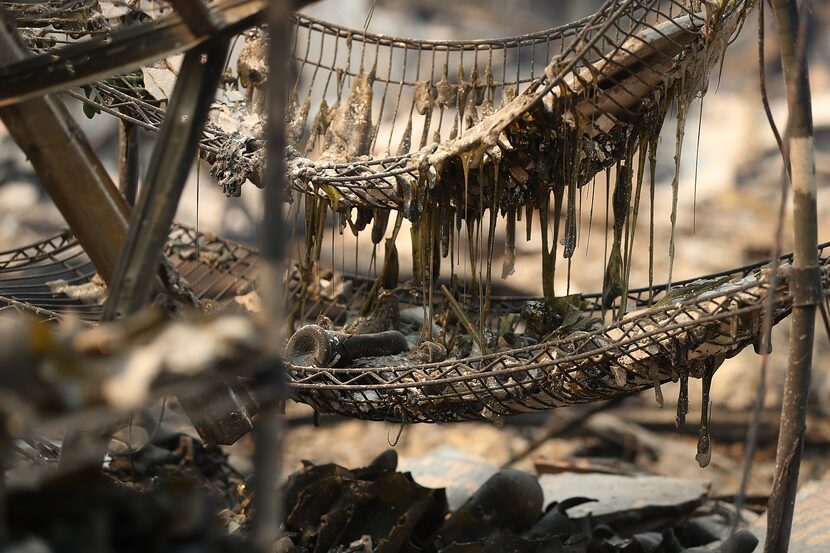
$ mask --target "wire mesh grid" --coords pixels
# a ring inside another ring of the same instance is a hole
[[[70,286],[88,283],[95,272],[88,258],[69,232],[67,231],[23,248],[0,253],[0,313],[9,313],[32,312],[40,318],[50,321],[59,320],[71,312],[80,320],[88,320],[98,314],[94,306],[84,305],[82,301],[63,295],[56,296],[50,291],[48,283],[61,281]]]
[[[106,297],[104,286],[95,284],[96,272],[89,258],[69,231],[64,232],[23,248],[0,252],[0,313],[16,313],[24,311],[50,321],[70,318],[92,324],[99,320]],[[256,252],[242,244],[221,240],[210,234],[199,233],[187,226],[174,225],[165,251],[181,275],[190,283],[194,293],[212,311],[239,307],[234,298],[254,290]]]
[[[419,176],[419,157],[433,153],[438,144],[470,135],[489,116],[496,124],[485,140],[506,130],[509,141],[512,134],[508,128],[518,117],[500,119],[498,112],[510,103],[529,106],[548,97],[548,110],[562,115],[575,104],[589,124],[588,135],[609,134],[619,121],[632,121],[660,87],[670,87],[673,76],[671,69],[681,57],[696,48],[707,18],[696,1],[608,1],[593,15],[567,25],[537,33],[495,40],[445,41],[416,40],[358,32],[304,16],[297,17],[294,57],[298,68],[292,96],[288,135],[301,157],[294,161],[292,176],[295,189],[324,195],[320,185],[335,185],[345,207],[362,206],[400,208],[403,202],[397,179],[404,175],[415,181]],[[525,92],[530,100],[515,100]],[[736,14],[730,9],[722,17]]]
[[[287,128],[290,146],[289,169],[293,189],[327,198],[343,210],[355,207],[400,209],[404,206],[407,186],[429,176],[425,161],[441,173],[444,159],[497,143],[514,159],[538,159],[563,144],[567,132],[563,125],[578,126],[591,151],[579,185],[623,157],[626,144],[646,111],[660,109],[660,98],[679,82],[690,81],[689,61],[713,63],[720,55],[709,48],[720,39],[722,45],[739,26],[752,0],[725,0],[707,7],[699,0],[607,0],[592,16],[546,31],[499,39],[443,41],[409,39],[353,30],[297,13],[291,61],[297,75],[291,87]],[[146,94],[138,74],[110,78],[68,93],[87,104],[149,130],[158,130],[164,117],[164,104]],[[201,156],[213,163],[224,157],[215,174],[260,183],[262,166],[259,156],[260,137],[247,130],[227,131],[209,122],[201,141]],[[31,28],[61,29],[58,7],[39,17],[33,9],[26,12]],[[444,187],[460,185],[456,163],[449,163]],[[528,111],[545,120],[541,129],[520,116]],[[551,176],[530,171],[531,184]],[[228,194],[238,195],[240,186],[222,184]],[[35,48],[40,33],[25,34]],[[112,25],[110,20],[98,18],[102,25]],[[78,27],[72,18],[64,25]]]
[[[483,356],[426,364],[412,362],[394,367],[286,367],[292,396],[322,412],[332,412],[358,418],[404,422],[445,422],[499,417],[579,403],[598,401],[660,385],[667,381],[700,377],[760,338],[764,305],[770,291],[764,263],[760,263],[665,286],[629,290],[627,299],[632,310],[625,318],[594,332],[576,331],[560,339]],[[26,311],[48,322],[71,317],[93,325],[100,313],[100,303],[90,304],[51,289],[49,283],[61,279],[76,286],[90,283],[96,273],[71,234],[63,233],[24,248],[0,253],[0,313]],[[250,248],[178,225],[173,230],[166,251],[202,301],[212,302],[216,309],[240,309],[238,298],[254,291],[257,253]],[[335,295],[303,297],[303,283],[296,270],[288,280],[289,304],[302,306],[302,312],[293,318],[296,325],[314,321],[321,315],[336,321],[357,308],[371,289],[372,280],[357,276],[340,276],[353,281],[353,293],[346,299]],[[787,279],[790,255],[782,258],[774,298],[773,323],[787,315],[791,305]],[[534,297],[493,297],[493,316],[518,310]],[[830,243],[820,246],[823,286],[830,291]],[[586,294],[589,314],[601,311],[601,294]],[[409,293],[399,292],[400,302],[420,305]],[[333,273],[323,273],[324,280],[336,278]],[[694,288],[708,282],[707,292]],[[437,291],[436,304],[444,301]],[[693,291],[684,299],[683,289]]]
[[[288,372],[295,397],[322,412],[332,412],[359,418],[410,423],[489,419],[581,403],[599,401],[692,377],[701,378],[712,374],[723,361],[760,340],[763,324],[763,311],[771,287],[762,263],[671,285],[629,290],[629,302],[638,308],[621,320],[593,332],[576,331],[561,339],[493,354],[428,364],[388,367],[290,367]],[[784,257],[773,299],[773,325],[788,315],[792,303],[787,282],[789,257]],[[828,262],[828,243],[821,246],[822,281],[826,293],[830,287],[830,266]],[[493,298],[498,310],[513,311],[528,298]],[[721,284],[708,292],[694,293],[684,300],[678,292],[688,287],[693,291],[700,282]],[[601,294],[585,295],[599,311]]]
[[[468,180],[460,175],[458,158],[498,145],[501,150],[490,156],[511,158],[504,166],[528,168],[527,159],[540,160],[566,148],[569,132],[576,128],[588,161],[582,163],[579,186],[622,158],[646,110],[662,110],[659,98],[686,78],[690,87],[701,86],[709,67],[690,79],[688,61],[704,65],[718,58],[707,49],[736,30],[751,2],[726,2],[710,14],[700,2],[608,0],[596,13],[577,22],[538,33],[496,40],[422,41],[357,32],[302,16],[298,17],[294,53],[299,73],[292,92],[287,132],[298,157],[289,162],[294,189],[331,198],[335,187],[337,208],[365,207],[400,209],[407,203],[407,188],[428,180],[430,188],[467,187]],[[541,162],[530,165],[529,174],[515,179],[507,172],[503,196],[513,189],[568,181],[565,175],[544,173]]]

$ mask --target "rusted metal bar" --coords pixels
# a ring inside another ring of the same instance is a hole
[[[131,219],[129,232],[117,266],[104,312],[104,319],[111,319],[135,313],[148,302],[162,256],[162,252],[189,172],[194,159],[198,140],[207,117],[224,64],[228,47],[228,38],[221,37],[189,52],[185,57],[159,137],[152,154],[144,185]]]
[[[256,549],[263,553],[271,553],[279,536],[282,517],[279,492],[281,461],[282,419],[278,400],[283,392],[281,353],[284,297],[283,264],[286,231],[284,223],[283,210],[287,184],[285,177],[285,118],[289,78],[288,74],[291,30],[289,17],[292,0],[273,0],[270,5],[269,18],[269,75],[266,100],[267,119],[266,124],[266,163],[264,185],[264,213],[261,227],[262,259],[260,267],[260,293],[263,300],[263,342],[266,368],[260,389],[260,411],[255,430],[255,468],[253,486],[253,503],[255,515],[252,521],[251,540]]]
[[[14,139],[30,161],[45,188],[104,280],[110,283],[127,231],[129,208],[84,135],[61,102],[48,96],[1,108],[0,117]],[[0,65],[26,58],[26,49],[18,42],[16,30],[0,15]]]
[[[132,207],[135,203],[138,189],[139,171],[138,165],[139,161],[139,147],[138,128],[131,123],[123,121],[119,121],[119,190],[124,197],[126,202]]]
[[[765,546],[766,553],[783,553],[788,552],[800,466],[803,452],[815,326],[816,307],[824,300],[817,255],[817,195],[811,102],[807,61],[803,51],[804,38],[799,26],[806,24],[806,15],[800,16],[796,0],[773,0],[772,5],[778,29],[779,42],[787,94],[789,117],[788,148],[793,194],[794,255],[790,286],[793,297],[793,309],[788,368],[785,382],[773,488],[768,505],[768,522]]]
[[[212,17],[211,11],[202,0],[170,0],[173,6],[193,34],[197,36],[204,35],[209,35],[215,33],[217,29]]]

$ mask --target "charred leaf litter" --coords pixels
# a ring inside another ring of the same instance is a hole
[[[285,529],[287,533],[278,551],[358,553],[407,552],[482,553],[510,552],[521,553],[703,553],[708,552],[751,553],[759,541],[745,530],[728,537],[728,520],[714,513],[703,497],[677,505],[647,505],[616,513],[614,517],[595,522],[590,515],[578,517],[569,516],[569,510],[595,501],[589,497],[564,497],[545,505],[542,487],[533,475],[513,469],[503,469],[492,476],[454,512],[449,511],[444,489],[427,489],[415,482],[410,474],[396,471],[397,455],[391,449],[364,468],[349,470],[335,464],[315,465],[309,463],[289,478],[285,488],[286,516]]]
[[[200,441],[187,434],[163,430],[141,447],[127,448],[119,454],[113,452],[104,472],[93,466],[44,479],[37,487],[13,486],[8,493],[8,509],[5,515],[9,537],[18,543],[21,553],[108,552],[252,552],[256,550],[242,538],[242,532],[247,523],[250,497],[245,480],[231,465],[221,449],[203,447]],[[41,464],[57,463],[57,459],[48,454],[37,461]]]
[[[751,553],[759,541],[744,529],[729,537],[729,507],[702,494],[689,496],[674,504],[641,502],[638,506],[592,517],[590,512],[574,516],[571,511],[594,503],[587,489],[585,497],[560,497],[548,502],[539,481],[533,475],[513,469],[500,469],[454,511],[449,510],[445,489],[432,489],[419,485],[408,472],[398,472],[396,451],[389,449],[364,468],[350,469],[334,464],[315,465],[309,462],[288,477],[282,489],[284,519],[283,536],[273,550],[280,553],[389,553],[393,552],[454,553]],[[7,516],[11,536],[28,546],[28,552],[211,552],[244,553],[256,551],[245,539],[252,513],[249,483],[234,470],[220,449],[204,449],[196,438],[172,432],[137,452],[114,459],[106,472],[92,470],[49,479],[37,488],[11,491]]]

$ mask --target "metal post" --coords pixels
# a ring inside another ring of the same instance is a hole
[[[785,553],[788,549],[800,466],[803,450],[815,324],[816,307],[823,299],[817,252],[817,227],[816,188],[812,117],[807,60],[799,51],[799,13],[795,0],[773,0],[773,10],[777,24],[782,63],[786,84],[789,113],[789,134],[788,147],[793,187],[794,257],[789,284],[793,297],[793,309],[788,368],[785,384],[773,487],[768,506],[768,523],[765,547],[766,553]]]
[[[264,183],[264,211],[261,229],[262,258],[260,288],[263,299],[264,327],[263,343],[270,374],[265,377],[266,387],[255,431],[256,442],[254,484],[254,500],[255,513],[251,535],[254,546],[263,553],[271,552],[280,533],[281,512],[279,499],[281,422],[276,395],[279,391],[281,378],[280,345],[285,338],[282,334],[283,286],[282,263],[285,245],[284,238],[283,206],[286,183],[284,155],[285,143],[284,115],[286,107],[288,75],[288,54],[290,45],[289,0],[276,0],[271,3],[269,18],[270,46],[267,97],[267,163]]]

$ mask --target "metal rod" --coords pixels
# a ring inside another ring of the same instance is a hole
[[[49,96],[46,96],[0,109],[0,117],[19,147],[23,150],[50,196],[104,280],[110,283],[127,231],[129,208],[81,130],[61,102]],[[27,58],[27,52],[18,40],[16,30],[0,15],[0,65]]]
[[[137,197],[139,173],[138,165],[139,159],[139,147],[138,128],[131,123],[124,121],[119,121],[119,189],[125,200],[130,206],[134,206]]]
[[[267,384],[260,404],[261,410],[255,429],[254,515],[251,534],[252,543],[258,551],[271,553],[280,534],[281,515],[279,488],[281,464],[281,427],[282,423],[277,395],[281,393],[282,366],[279,360],[281,344],[283,340],[283,305],[284,301],[283,264],[286,231],[284,227],[283,212],[286,188],[284,151],[285,147],[285,117],[289,78],[289,60],[291,29],[289,20],[291,0],[273,0],[269,12],[269,72],[266,102],[267,119],[266,126],[266,163],[264,185],[264,209],[261,230],[262,257],[260,273],[260,288],[263,301],[263,342],[267,369],[264,380]]]
[[[198,142],[223,69],[228,47],[228,38],[218,37],[186,54],[158,140],[154,148],[143,187],[132,216],[126,242],[118,262],[103,316],[107,320],[134,313],[147,303],[156,278],[164,247],[186,180],[194,159]]]
[[[206,35],[210,35],[216,31],[216,26],[211,11],[205,3],[201,0],[171,0],[171,3],[179,15],[184,21],[192,33],[197,36]]]
[[[209,37],[205,36],[195,36],[179,14],[173,13],[153,21],[107,33],[61,48],[61,56],[55,56],[53,52],[30,57],[8,66],[0,67],[0,107],[51,92],[62,91],[74,85],[86,84],[97,79],[123,73],[187,49],[203,45]],[[213,5],[218,31],[227,36],[263,22],[267,2],[263,0],[224,0]]]
[[[772,5],[778,29],[779,42],[786,86],[789,114],[789,133],[788,146],[793,188],[794,253],[790,287],[794,298],[788,367],[785,383],[773,486],[768,505],[768,522],[765,547],[765,553],[784,553],[788,550],[800,467],[803,449],[815,327],[816,306],[823,300],[817,252],[817,222],[815,164],[811,102],[807,61],[798,43],[805,41],[799,30],[799,24],[806,24],[806,17],[800,18],[796,0],[774,0]]]

